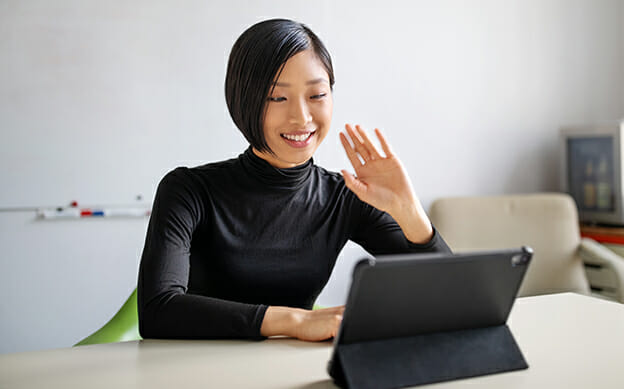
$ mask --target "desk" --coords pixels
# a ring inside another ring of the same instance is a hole
[[[280,338],[257,342],[245,341],[191,341],[149,340],[0,355],[0,388],[177,388],[335,388],[324,368],[331,354],[331,342],[309,343],[290,339]],[[511,329],[530,366],[528,370],[479,377],[431,385],[438,389],[466,387],[493,388],[624,388],[624,305],[585,296],[566,293],[554,295],[521,298],[516,302],[509,321]]]

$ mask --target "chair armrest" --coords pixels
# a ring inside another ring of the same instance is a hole
[[[588,238],[582,238],[579,248],[579,255],[585,263],[588,270],[592,268],[604,268],[610,270],[611,274],[614,278],[612,281],[616,290],[614,296],[618,302],[624,303],[624,258],[592,239]]]

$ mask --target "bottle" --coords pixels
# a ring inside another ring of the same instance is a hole
[[[592,159],[588,159],[585,169],[585,175],[583,183],[583,193],[584,191],[583,202],[584,208],[589,209],[594,209],[596,206],[596,194],[595,175],[593,163]]]
[[[598,210],[609,210],[612,208],[611,183],[609,177],[608,170],[608,164],[607,159],[605,155],[603,155],[600,160],[597,170],[596,189],[596,196],[597,206]]]

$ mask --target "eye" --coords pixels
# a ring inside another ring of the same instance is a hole
[[[327,95],[326,93],[322,93],[320,94],[319,94],[311,96],[312,99],[321,99]]]
[[[268,97],[267,100],[270,101],[275,102],[279,102],[286,101],[286,98],[284,97]]]

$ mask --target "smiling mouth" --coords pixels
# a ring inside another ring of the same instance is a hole
[[[281,136],[282,137],[288,140],[296,142],[304,142],[308,140],[315,132],[316,131],[314,131],[302,134],[280,134]]]

